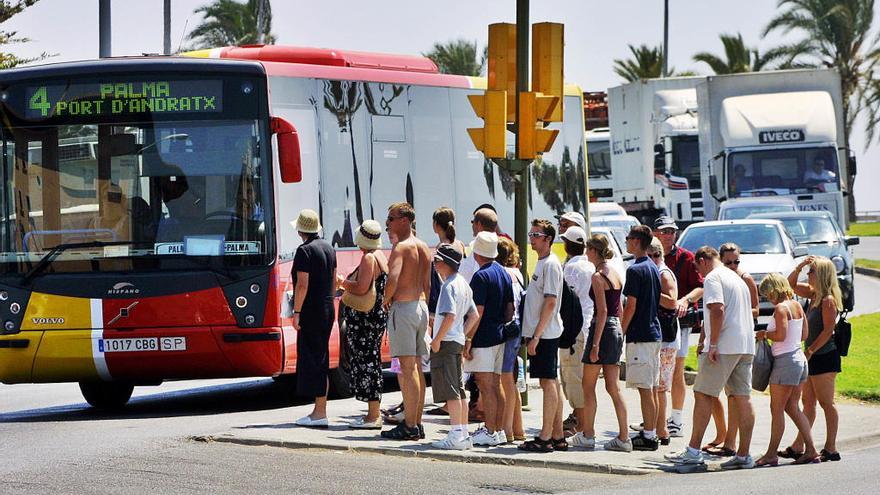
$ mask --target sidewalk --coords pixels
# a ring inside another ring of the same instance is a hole
[[[426,439],[419,442],[396,442],[380,438],[378,430],[355,430],[346,428],[346,423],[366,411],[365,405],[353,399],[332,401],[329,405],[331,427],[327,429],[310,429],[293,426],[293,420],[309,413],[312,406],[301,406],[273,411],[268,423],[248,424],[200,440],[225,442],[249,445],[265,445],[297,449],[327,449],[462,462],[496,464],[571,470],[611,474],[638,475],[655,473],[672,465],[664,461],[663,454],[683,449],[690,436],[690,424],[685,424],[684,438],[673,438],[669,446],[661,446],[658,451],[625,453],[604,451],[600,445],[594,452],[580,449],[545,454],[522,452],[513,445],[489,448],[478,447],[468,451],[445,451],[432,448],[429,442],[443,438],[448,430],[447,416],[424,416]],[[838,404],[841,421],[837,445],[845,458],[847,451],[880,443],[880,425],[868,431],[865,426],[880,424],[880,407],[850,403]],[[765,451],[770,436],[769,394],[753,393],[752,397],[757,419],[750,453],[757,458]],[[611,403],[601,382],[597,386],[599,406],[596,425],[597,441],[601,444],[616,435],[616,419]],[[541,390],[532,388],[529,392],[530,411],[522,411],[528,437],[537,433],[541,422]],[[624,390],[624,397],[627,403],[629,424],[641,422],[638,395],[634,390]],[[824,419],[820,410],[814,430],[818,449],[822,448],[824,440]],[[786,433],[781,446],[785,448],[797,432],[794,426],[787,417]],[[400,392],[383,395],[383,406],[397,404],[400,400]],[[684,414],[686,423],[690,423],[692,411],[692,393],[689,389]],[[703,443],[713,440],[714,428],[711,422]],[[724,459],[709,460],[710,471],[719,462]],[[469,426],[472,432],[479,426],[473,423]],[[566,417],[571,410],[566,402]],[[430,401],[430,388],[426,394]]]

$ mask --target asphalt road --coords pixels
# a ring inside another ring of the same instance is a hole
[[[605,493],[656,493],[658,488],[691,493],[755,493],[773,491],[812,493],[834,493],[845,489],[848,495],[877,493],[875,467],[880,465],[880,447],[845,453],[844,462],[743,472],[681,475],[659,474],[647,477],[625,477],[502,466],[472,465],[374,455],[251,447],[195,441],[189,438],[225,431],[241,425],[259,423],[263,412],[299,404],[291,395],[286,385],[263,379],[175,382],[136,389],[135,397],[123,413],[111,416],[91,410],[83,401],[75,384],[21,385],[0,385],[0,479],[3,493],[145,493],[203,493],[282,492],[305,493],[420,493],[557,493],[601,491]],[[859,311],[880,311],[880,281],[858,276],[857,281],[857,305]]]

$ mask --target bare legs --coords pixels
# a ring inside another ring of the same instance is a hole
[[[502,373],[501,380],[502,392],[504,396],[504,405],[503,412],[502,427],[509,441],[511,441],[517,436],[521,437],[525,435],[522,424],[521,405],[521,398],[516,386],[516,379],[513,373]]]
[[[405,421],[407,426],[412,428],[421,423],[421,417],[423,410],[425,394],[425,387],[424,376],[421,370],[419,356],[400,356],[399,359],[401,371],[398,377],[403,398],[404,406]]]
[[[557,426],[557,409],[562,407],[560,398],[561,392],[558,380],[541,378],[539,381],[543,394],[542,428],[539,437],[542,440],[546,441],[551,439],[554,433],[558,433],[561,437],[562,428],[561,423]]]
[[[500,399],[501,390],[500,375],[489,372],[478,372],[474,374],[477,385],[480,391],[480,397],[482,400],[486,428],[491,434],[503,428],[503,424],[500,420],[503,416],[504,404]]]
[[[791,386],[770,384],[771,402],[771,413],[772,417],[770,441],[766,453],[758,462],[762,464],[775,464],[778,460],[777,451],[783,435],[785,427],[784,414],[788,414],[797,427],[806,444],[806,450],[804,454],[798,461],[803,462],[814,459],[818,456],[811,435],[811,426],[807,418],[799,407],[800,386]]]
[[[627,409],[618,387],[619,365],[590,365],[584,364],[582,384],[584,390],[585,406],[583,410],[583,421],[579,416],[578,427],[585,437],[595,437],[595,431],[594,427],[597,408],[596,388],[600,370],[603,372],[606,391],[612,399],[619,426],[618,438],[624,441],[628,440],[627,423]]]
[[[829,453],[837,453],[836,440],[839,421],[838,412],[834,403],[835,383],[837,373],[831,372],[818,375],[810,376],[803,390],[803,412],[812,427],[816,416],[816,402],[822,407],[825,417],[826,425],[826,438],[824,448]],[[800,433],[790,447],[794,450],[800,452],[804,450],[804,438]]]

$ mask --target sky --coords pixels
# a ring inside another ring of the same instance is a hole
[[[433,43],[462,38],[486,44],[488,23],[515,22],[516,0],[445,0],[441,2],[386,0],[360,1],[340,0],[330,3],[295,0],[272,0],[273,30],[279,44],[393,53],[417,54],[429,51]],[[565,79],[589,91],[604,90],[623,82],[612,70],[613,59],[629,58],[628,44],[660,45],[663,34],[663,0],[540,0],[531,2],[530,22],[548,21],[565,23]],[[801,35],[774,33],[762,39],[763,26],[778,12],[775,0],[669,0],[670,12],[669,32],[670,66],[679,71],[688,70],[710,75],[709,67],[691,60],[694,53],[706,51],[722,55],[724,50],[718,37],[720,33],[741,33],[747,45],[759,48],[763,52],[780,44],[799,40]],[[98,57],[98,0],[43,0],[2,25],[2,29],[30,38],[34,41],[12,48],[17,56],[32,56],[43,52],[58,53],[51,61],[92,59]],[[161,53],[163,46],[163,0],[112,0],[112,52],[113,56]],[[863,126],[858,123],[851,139],[859,164],[855,190],[857,211],[880,210],[880,197],[871,185],[880,181],[880,143],[865,149]],[[192,12],[209,0],[172,0],[172,50],[186,45],[185,35],[201,22],[200,15]],[[880,30],[880,8],[878,11],[875,31]]]

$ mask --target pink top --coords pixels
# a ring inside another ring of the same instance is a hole
[[[804,318],[793,319],[789,309],[789,318],[786,332],[785,339],[781,341],[772,341],[771,350],[773,357],[793,352],[801,349],[801,341]],[[775,318],[772,318],[769,323],[767,329],[768,332],[775,331]]]

